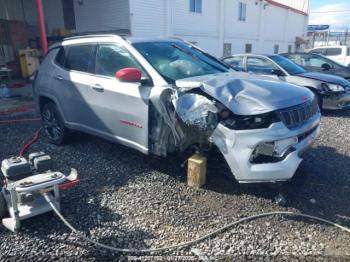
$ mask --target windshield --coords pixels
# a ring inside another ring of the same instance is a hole
[[[148,42],[134,43],[133,45],[148,61],[168,82],[174,83],[176,80],[191,77],[217,73],[227,72],[231,69],[229,67],[210,55],[203,52],[187,43],[178,41],[170,41],[168,42]]]
[[[295,75],[300,74],[308,72],[300,66],[296,64],[289,59],[282,56],[274,55],[276,56],[269,56],[269,58],[279,65],[281,67],[291,75]]]

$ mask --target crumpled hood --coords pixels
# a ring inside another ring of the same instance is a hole
[[[333,75],[315,72],[309,72],[305,73],[296,75],[297,76],[304,77],[312,79],[319,80],[324,82],[338,84],[343,86],[347,86],[350,85],[350,84],[348,81],[341,77]]]
[[[176,86],[182,91],[188,91],[195,88],[199,88],[204,92],[219,101],[235,114],[240,115],[253,115],[265,113],[280,109],[289,107],[300,104],[313,98],[312,92],[305,88],[279,81],[275,81],[270,78],[239,72],[232,72],[230,73],[224,73],[187,78],[176,81]]]

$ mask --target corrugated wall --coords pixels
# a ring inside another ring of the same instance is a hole
[[[121,29],[130,29],[130,23],[129,0],[83,0],[80,5],[78,1],[74,1],[74,7],[76,23],[76,32],[101,31],[109,31]]]
[[[23,11],[22,4],[21,0],[0,0],[0,19],[11,20],[15,20],[22,21],[24,20],[23,15]]]
[[[130,0],[131,21],[132,27],[132,35],[139,37],[151,37],[164,36],[166,33],[166,17],[167,9],[165,0],[160,1],[158,0],[146,0],[148,1],[140,0]]]

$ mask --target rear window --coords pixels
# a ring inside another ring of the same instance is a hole
[[[84,72],[88,72],[90,67],[91,59],[91,55],[94,49],[94,45],[75,45],[69,47],[66,56],[64,64],[66,66],[63,66],[69,70],[74,70]]]
[[[332,56],[341,55],[342,51],[342,49],[340,48],[327,48],[326,52],[326,56]]]

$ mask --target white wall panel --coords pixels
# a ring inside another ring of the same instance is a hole
[[[131,32],[132,36],[141,37],[164,37],[166,33],[167,22],[166,17],[167,15],[166,0],[146,0],[148,1],[140,0],[130,0],[131,24],[132,25]]]
[[[219,15],[219,6],[218,1],[208,0],[202,0],[202,13],[194,13],[190,12],[189,4],[189,0],[172,0],[172,20],[173,32],[176,36],[177,34],[188,35],[192,35],[205,37],[212,36],[218,37]]]

